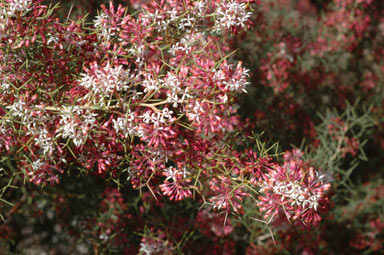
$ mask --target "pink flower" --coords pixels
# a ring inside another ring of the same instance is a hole
[[[235,213],[239,213],[242,208],[241,203],[243,199],[249,195],[249,194],[245,192],[243,187],[234,187],[235,185],[228,177],[221,176],[215,177],[211,179],[209,183],[210,189],[214,195],[208,199],[213,204],[213,208],[220,210],[222,209],[229,213],[232,209]]]
[[[193,196],[191,190],[192,186],[190,185],[191,179],[187,178],[187,174],[186,170],[182,171],[178,170],[173,167],[168,167],[163,173],[166,177],[164,184],[160,185],[160,188],[164,195],[168,195],[171,200],[179,201],[185,198]]]
[[[271,167],[267,175],[267,179],[262,183],[260,191],[263,195],[259,197],[258,205],[261,211],[265,212],[265,217],[270,219],[277,215],[279,210],[283,210],[285,215],[288,220],[300,220],[307,225],[315,225],[319,222],[321,218],[318,213],[321,210],[325,209],[328,200],[325,193],[329,190],[331,184],[324,184],[322,180],[323,176],[319,176],[312,167],[307,168],[301,160],[291,160],[284,162],[283,166],[276,165],[275,167]]]

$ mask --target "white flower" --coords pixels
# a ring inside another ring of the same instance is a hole
[[[15,12],[22,12],[30,10],[31,4],[32,4],[32,0],[11,0],[6,6],[5,11],[7,16],[13,16],[17,13]],[[2,11],[1,9],[0,11]]]
[[[186,15],[188,16],[183,18],[179,21],[178,26],[178,28],[181,30],[187,30],[191,29],[193,24],[194,24],[195,20],[192,16],[191,18],[190,15]]]
[[[153,91],[157,91],[159,90],[161,86],[160,83],[163,82],[161,79],[154,79],[152,74],[145,74],[145,78],[141,84],[144,88],[144,92],[147,93]]]
[[[229,29],[233,26],[239,26],[244,27],[245,24],[247,20],[248,20],[252,13],[245,10],[246,6],[245,3],[239,3],[235,1],[232,1],[228,2],[223,2],[217,10],[216,13],[217,16],[215,22],[215,32],[220,32],[225,29]]]
[[[14,102],[11,106],[7,106],[6,108],[9,108],[10,111],[12,116],[15,117],[20,117],[22,118],[28,115],[28,110],[26,106],[26,104],[23,99],[19,99],[19,100]]]
[[[205,1],[206,0],[201,0],[203,1],[196,1],[195,4],[195,10],[197,11],[197,15],[200,16],[204,16],[206,11],[206,7],[207,5]]]
[[[100,40],[104,40],[108,41],[111,40],[112,37],[115,36],[118,30],[118,28],[112,26],[110,21],[110,17],[105,13],[103,12],[98,16],[97,15],[95,21],[94,19],[94,24],[95,28],[100,32],[97,35],[98,39]]]
[[[59,42],[59,38],[56,36],[49,33],[48,34],[48,39],[47,44],[49,45],[52,41],[55,45],[56,44]]]
[[[164,107],[162,111],[162,122],[166,122],[166,119],[171,119],[172,117],[173,111],[170,110],[166,107]]]
[[[37,160],[32,162],[32,166],[31,164],[33,170],[36,171],[41,169],[41,168],[44,164],[45,163],[40,161],[42,160],[38,159]]]
[[[136,57],[136,59],[135,61],[137,65],[137,68],[141,68],[143,66],[144,62],[143,60],[145,56],[145,47],[144,45],[136,46],[138,45],[133,45],[132,48],[128,49],[128,52],[133,55],[132,56]]]
[[[317,211],[318,201],[320,198],[321,197],[318,194],[310,196],[308,200],[305,201],[309,204],[309,208],[314,208],[315,210],[316,211]]]
[[[40,128],[38,133],[38,137],[35,138],[35,144],[39,146],[43,151],[43,154],[46,155],[48,154],[49,156],[53,152],[55,147],[54,144],[53,138],[47,135],[49,134],[46,128]]]
[[[246,89],[245,89],[249,82],[247,82],[247,79],[249,75],[249,70],[241,67],[239,63],[235,72],[232,76],[232,78],[227,81],[222,82],[226,85],[225,88],[231,91],[236,92],[242,92],[247,93]]]
[[[170,121],[172,119],[172,115],[173,111],[170,111],[166,106],[162,111],[154,112],[149,111],[145,112],[143,116],[140,117],[142,118],[144,123],[148,124],[152,124],[157,128],[161,127],[161,123],[165,123]]]
[[[171,103],[173,103],[173,107],[177,107],[179,103],[183,103],[187,98],[192,98],[192,96],[187,92],[189,91],[188,87],[182,87],[180,82],[177,76],[172,73],[168,73],[166,78],[164,81],[164,86],[168,88],[167,95],[167,101]]]
[[[172,11],[168,14],[171,14],[171,18],[168,19],[161,14],[159,14],[159,10],[157,8],[156,11],[154,13],[148,12],[142,17],[143,21],[143,23],[156,24],[156,25],[158,32],[164,31],[172,21],[172,15],[176,15],[178,13],[174,14],[174,11]]]
[[[214,70],[214,79],[218,82],[224,84],[224,89],[232,92],[236,92],[240,93],[242,92],[247,93],[246,88],[246,86],[250,83],[246,81],[249,76],[249,70],[242,67],[240,62],[238,64],[233,74],[229,77],[226,76],[224,71],[221,69]],[[232,70],[233,66],[232,65],[228,65],[224,68],[231,68]]]
[[[129,72],[123,69],[121,65],[116,67],[111,67],[109,63],[104,67],[94,70],[94,74],[82,73],[79,81],[79,85],[84,87],[88,89],[89,93],[84,98],[92,98],[95,104],[99,104],[102,106],[108,105],[108,101],[110,99],[114,92],[127,91],[129,87],[129,83],[132,77],[130,76]]]
[[[57,134],[56,137],[60,136],[63,138],[70,138],[77,147],[81,146],[85,141],[87,137],[89,131],[96,126],[96,120],[97,114],[90,112],[89,110],[85,111],[76,106],[74,107],[65,107],[61,115],[60,123],[60,127],[56,131]]]
[[[200,117],[199,119],[200,114],[204,113],[205,111],[201,105],[198,101],[196,101],[194,107],[193,105],[192,111],[187,113],[189,120],[194,121],[200,122]]]
[[[189,54],[192,48],[192,47],[188,45],[184,45],[179,42],[176,43],[176,44],[171,47],[171,49],[169,49],[169,53],[173,55],[174,56],[175,56],[177,51],[182,51],[186,53],[184,54]]]
[[[135,115],[129,110],[125,116],[126,117],[120,117],[116,119],[118,120],[112,119],[116,133],[123,133],[126,139],[130,134],[130,136],[137,135],[137,127],[135,123],[134,124]]]
[[[11,85],[8,83],[2,83],[0,87],[0,89],[1,89],[3,93],[11,94],[10,87],[11,89]]]
[[[303,186],[296,182],[293,183],[288,181],[286,182],[281,182],[279,181],[274,184],[273,191],[276,194],[281,195],[281,203],[286,199],[291,199],[291,206],[296,204],[301,207],[305,209],[306,208],[312,209],[313,208],[316,212],[318,205],[318,201],[321,197],[320,194],[312,194],[307,188],[303,188]],[[262,188],[259,192],[265,192]]]

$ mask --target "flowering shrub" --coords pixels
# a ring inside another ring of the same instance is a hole
[[[370,224],[362,226],[356,223],[347,240],[349,252],[376,252],[382,247],[375,240],[383,237],[378,197],[362,211],[347,197],[359,197],[360,192],[370,192],[374,187],[362,188],[361,182],[380,186],[379,171],[373,171],[369,177],[360,173],[367,169],[379,169],[381,161],[373,152],[382,146],[382,54],[383,19],[379,16],[384,7],[378,0],[355,1],[337,0],[318,6],[309,1],[204,0],[136,1],[79,1],[78,5],[54,5],[54,1],[32,0],[2,0],[0,6],[0,155],[2,232],[0,251],[63,254],[268,254],[283,252],[297,254],[331,254],[345,249],[330,236],[329,230],[350,220],[347,216],[337,217],[343,211],[358,214]],[[365,205],[372,195],[367,195],[360,203]]]

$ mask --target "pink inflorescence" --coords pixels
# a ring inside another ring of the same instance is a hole
[[[321,219],[318,212],[326,208],[328,200],[326,193],[332,185],[323,183],[323,175],[319,175],[314,168],[305,166],[302,160],[297,157],[301,155],[297,151],[285,157],[287,159],[283,165],[276,165],[270,168],[265,180],[260,184],[261,188],[260,191],[262,194],[259,198],[258,206],[265,214],[264,219],[271,219],[282,211],[288,220],[299,220],[306,225],[316,225]]]

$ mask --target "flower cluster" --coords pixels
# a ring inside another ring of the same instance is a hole
[[[162,254],[167,255],[171,255],[175,249],[171,241],[169,240],[163,240],[167,237],[166,236],[165,234],[160,232],[156,236],[153,232],[152,234],[151,232],[149,236],[144,236],[141,241],[140,246],[139,254],[142,255],[158,255]]]
[[[177,161],[169,159],[185,156],[186,160],[184,168],[192,164],[186,156],[187,138],[198,141],[206,140],[201,133],[213,140],[207,143],[211,145],[227,132],[232,130],[232,116],[234,111],[228,103],[239,92],[246,91],[248,72],[240,63],[236,66],[227,62],[219,52],[225,49],[215,42],[219,39],[212,33],[211,13],[217,11],[213,6],[207,6],[202,2],[192,2],[188,6],[176,1],[170,1],[160,6],[149,3],[143,7],[144,11],[134,16],[127,14],[122,6],[103,6],[92,27],[73,23],[59,24],[49,14],[47,6],[39,5],[39,1],[18,3],[12,1],[2,6],[2,10],[9,9],[18,14],[16,20],[9,16],[3,16],[6,20],[1,43],[10,42],[11,53],[1,52],[2,68],[1,82],[4,92],[0,97],[0,101],[6,110],[2,114],[11,118],[2,118],[2,137],[8,150],[11,145],[18,147],[28,141],[24,157],[22,168],[37,162],[30,170],[30,176],[35,176],[44,161],[45,173],[55,176],[55,183],[60,179],[50,169],[61,169],[61,165],[74,164],[104,174],[112,167],[122,163],[122,154],[131,155],[130,167],[137,175],[131,178],[132,182],[147,183],[145,176],[167,176],[162,187],[163,193],[178,200],[190,196],[190,191],[184,189],[188,186],[179,174],[167,175],[171,172],[165,166]],[[31,49],[42,52],[44,59],[35,54],[36,61],[29,65],[23,65]],[[173,24],[178,25],[179,41],[171,42],[168,35],[173,28]],[[157,167],[144,169],[134,163],[144,161]],[[45,183],[43,175],[30,179],[37,183]],[[18,30],[14,31],[12,27],[14,22],[18,22]],[[8,135],[17,130],[14,140]],[[239,26],[233,22],[227,29]],[[223,4],[215,3],[218,9]],[[19,75],[12,75],[15,69]],[[246,5],[238,3],[244,9]],[[149,153],[149,158],[143,158]],[[30,12],[25,11],[28,6]]]
[[[246,11],[246,3],[240,3],[236,1],[225,1],[220,4],[220,5],[216,12],[217,18],[215,21],[216,22],[215,27],[216,25],[215,31],[220,32],[225,29],[229,29],[232,27],[240,26],[243,28],[250,17],[252,13]]]
[[[0,10],[1,11],[0,15],[3,16],[3,20],[5,15],[11,17],[16,15],[17,13],[29,11],[31,9],[32,5],[32,0],[10,0],[5,3],[5,4]]]
[[[282,166],[277,165],[270,169],[264,182],[260,184],[261,188],[260,191],[263,195],[259,197],[260,202],[258,204],[261,211],[265,212],[264,218],[269,220],[278,215],[281,209],[288,220],[295,220],[299,219],[306,225],[314,225],[318,223],[321,218],[318,213],[318,211],[325,208],[328,201],[326,194],[331,185],[323,182],[323,176],[318,174],[312,167],[306,167],[301,159],[294,159],[295,155],[291,155],[291,160],[286,160]]]
[[[166,177],[164,184],[160,185],[161,191],[162,189],[163,194],[169,196],[171,200],[173,199],[177,201],[177,200],[181,200],[187,197],[191,197],[192,193],[190,189],[192,186],[188,184],[192,181],[189,179],[187,179],[187,172],[186,170],[182,171],[172,168],[174,167],[170,167],[163,173]]]

